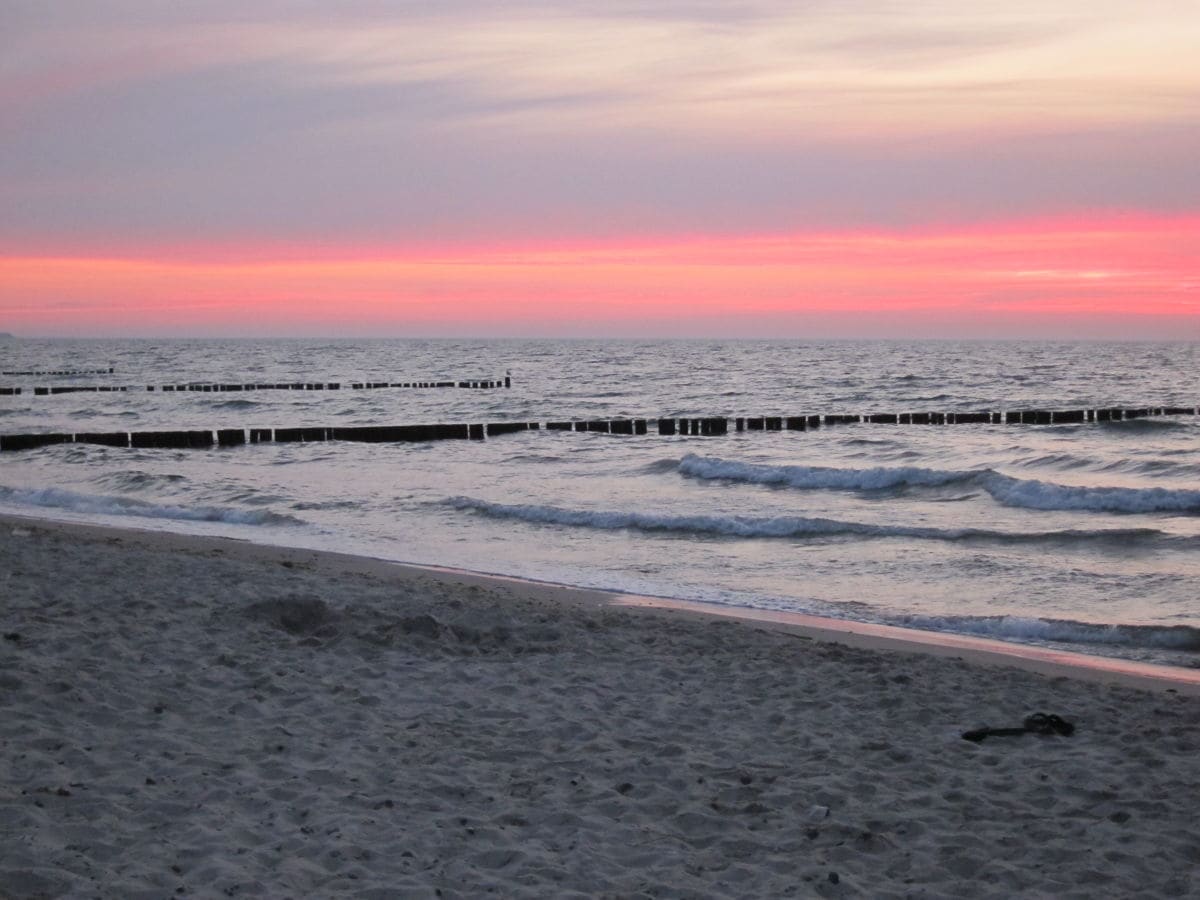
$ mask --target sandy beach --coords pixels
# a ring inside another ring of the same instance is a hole
[[[934,652],[874,639],[663,609],[613,605],[605,595],[239,542],[3,518],[0,535],[0,897],[319,897],[1195,897],[1200,845],[1195,805],[1200,774],[1200,703],[1194,685],[1108,672],[1100,679],[960,647]],[[962,739],[972,727],[1016,725],[1034,712],[1055,713],[1075,724],[1075,734]]]

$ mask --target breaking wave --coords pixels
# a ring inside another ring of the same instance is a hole
[[[939,486],[972,480],[978,473],[971,471],[940,470],[916,467],[879,467],[859,469],[792,465],[764,465],[687,454],[678,462],[678,471],[684,475],[697,478],[726,480],[769,485],[782,485],[801,489],[878,490],[908,486]]]
[[[1104,645],[1200,653],[1200,629],[1189,626],[1151,626],[1089,623],[1064,619],[1045,619],[1008,616],[968,617],[944,616],[910,616],[897,620],[898,624],[923,630],[962,633],[1005,640],[1036,641],[1094,645]]]
[[[1159,512],[1200,513],[1200,490],[1161,488],[1091,487],[1063,485],[1029,479],[1019,479],[992,472],[981,477],[981,485],[996,501],[1008,506],[1040,510],[1070,510],[1121,513],[1146,513]]]
[[[1151,513],[1155,512],[1200,513],[1200,490],[1156,487],[1147,488],[1074,486],[1008,476],[992,470],[945,470],[914,467],[841,468],[791,465],[765,465],[688,454],[678,461],[678,472],[688,477],[810,489],[873,491],[909,487],[936,487],[954,484],[974,484],[986,491],[994,500],[1006,506],[1036,510],[1083,511],[1121,513]]]
[[[266,510],[248,510],[229,507],[162,505],[127,497],[83,494],[55,488],[27,489],[0,487],[0,503],[54,509],[89,514],[127,516],[174,520],[215,522],[250,525],[291,525],[304,524],[299,518]]]
[[[445,499],[444,503],[457,509],[474,511],[494,518],[519,520],[531,523],[608,530],[626,529],[646,532],[700,536],[751,538],[858,537],[866,539],[898,537],[942,541],[983,541],[1005,543],[1031,543],[1130,542],[1169,539],[1163,532],[1153,529],[1128,529],[1068,530],[1037,532],[1013,532],[975,528],[948,529],[932,527],[862,523],[825,518],[789,516],[761,517],[734,515],[673,515],[618,511],[577,510],[538,504],[504,504],[460,496]]]

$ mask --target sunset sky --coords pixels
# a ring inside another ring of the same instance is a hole
[[[704,0],[341,2],[6,0],[0,4],[0,330],[29,335],[441,335],[1200,338],[1200,0],[943,2],[708,2]]]

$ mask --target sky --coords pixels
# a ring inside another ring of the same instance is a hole
[[[662,0],[233,2],[229,0],[0,0],[0,330],[29,335],[644,336],[1200,339],[1200,0],[943,2],[862,0]]]

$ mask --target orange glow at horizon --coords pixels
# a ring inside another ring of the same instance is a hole
[[[55,253],[0,257],[0,330],[31,334],[438,334],[569,335],[644,332],[656,336],[674,333],[727,334],[729,323],[738,323],[743,334],[775,334],[790,322],[802,337],[804,324],[819,321],[853,337],[856,325],[877,317],[927,330],[941,320],[978,324],[974,336],[987,337],[990,321],[1036,325],[1038,319],[1152,321],[1156,316],[1200,324],[1200,217],[1116,217],[1098,220],[1013,222],[938,231],[827,233],[570,244],[398,250],[376,247],[177,247],[144,257]],[[1178,338],[1200,339],[1199,326]]]

